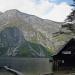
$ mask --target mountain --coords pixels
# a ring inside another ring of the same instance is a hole
[[[53,49],[54,43],[53,45],[53,40],[52,33],[54,33],[60,30],[58,29],[60,28],[62,23],[55,22],[50,20],[44,19],[42,19],[33,15],[30,15],[19,11],[15,9],[11,9],[13,10],[8,10],[1,14],[0,17],[0,55],[3,56],[21,56],[30,57],[28,56],[33,57],[46,57],[50,56],[51,52],[51,50]]]
[[[68,21],[65,22],[61,26],[60,28],[59,31],[53,34],[53,38],[55,42],[54,43],[55,48],[58,48],[54,51],[57,52],[62,49],[61,48],[69,41],[73,38],[75,39],[75,12],[74,12],[74,16],[72,15],[72,21],[70,21],[67,19]],[[72,13],[71,14],[72,14]]]

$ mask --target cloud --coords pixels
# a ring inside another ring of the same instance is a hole
[[[56,21],[61,22],[65,20],[72,10],[71,9],[73,8],[66,3],[64,2],[60,4],[55,6],[52,11],[50,11],[48,15],[47,13],[44,17],[48,19],[50,19]]]
[[[71,11],[71,7],[66,3],[65,2],[58,5],[55,3],[51,2],[48,0],[0,0],[0,11],[4,11],[3,12],[7,10],[13,9],[17,9],[23,12],[30,14],[35,15],[39,17],[52,20],[57,21],[63,21],[66,17],[64,16],[67,16]]]

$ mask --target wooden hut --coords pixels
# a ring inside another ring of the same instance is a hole
[[[75,39],[72,38],[59,52],[57,54],[53,56],[54,66],[53,68],[55,68],[53,69],[58,71],[61,70],[67,70],[72,69],[70,70],[75,69]]]

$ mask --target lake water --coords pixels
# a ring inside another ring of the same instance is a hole
[[[0,75],[15,75],[3,69],[0,69]]]
[[[2,57],[4,58],[0,58],[0,66],[7,66],[11,68],[19,71],[26,75],[41,75],[45,74],[52,73],[52,63],[49,62],[49,58],[6,58]],[[14,75],[10,73],[9,72],[5,71],[4,72],[0,71],[0,75]]]

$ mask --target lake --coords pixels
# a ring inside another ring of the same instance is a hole
[[[52,73],[52,63],[49,62],[49,58],[16,58],[4,57],[0,57],[0,66],[7,66],[11,68],[19,71],[25,74],[26,75],[40,75],[45,74]],[[7,74],[7,75],[11,75],[13,74],[9,74],[8,73],[7,71],[5,75]],[[2,75],[2,72],[0,72],[0,75]],[[3,75],[4,75],[5,72],[3,72]]]

